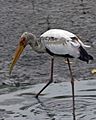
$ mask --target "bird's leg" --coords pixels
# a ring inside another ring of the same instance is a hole
[[[53,70],[54,62],[54,58],[52,56],[51,61],[51,73],[50,78],[47,84],[37,93],[36,98],[38,98],[38,97],[43,90],[50,84],[53,82]]]
[[[72,94],[73,104],[73,120],[75,120],[75,102],[74,89],[74,78],[73,77],[71,68],[69,59],[67,58],[68,65],[70,73],[71,79],[72,90]]]

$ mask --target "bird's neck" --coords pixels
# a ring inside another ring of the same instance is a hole
[[[32,43],[30,43],[30,45],[34,51],[40,53],[45,52],[45,51],[41,42],[40,43],[36,40]]]

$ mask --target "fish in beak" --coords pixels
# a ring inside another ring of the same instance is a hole
[[[17,48],[16,49],[16,50],[12,58],[12,62],[10,64],[9,69],[9,73],[10,75],[12,71],[14,66],[15,66],[16,63],[20,56],[27,44],[27,41],[25,37],[21,37],[20,40],[20,41]]]

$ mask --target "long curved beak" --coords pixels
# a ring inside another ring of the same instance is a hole
[[[20,41],[17,48],[16,49],[16,50],[12,58],[12,62],[10,64],[9,69],[9,73],[10,75],[12,71],[14,66],[15,66],[16,63],[20,56],[27,44],[26,38],[22,37],[20,40]]]

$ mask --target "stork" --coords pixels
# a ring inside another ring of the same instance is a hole
[[[66,58],[67,60],[68,65],[70,73],[71,79],[72,90],[73,100],[73,105],[75,104],[74,101],[74,79],[73,77],[71,68],[69,58],[74,58],[79,59],[88,63],[90,61],[88,60],[93,60],[93,57],[89,54],[88,53],[85,49],[87,47],[91,47],[87,45],[86,45],[81,41],[79,37],[78,37],[74,34],[68,31],[60,29],[51,29],[45,32],[40,36],[39,40],[37,40],[36,36],[34,34],[27,32],[25,32],[21,35],[19,43],[14,55],[12,61],[10,65],[10,75],[12,71],[14,66],[19,58],[24,49],[27,45],[30,45],[34,51],[40,54],[47,52],[51,57],[51,75],[49,80],[47,84],[37,93],[36,97],[38,98],[38,97],[43,90],[51,83],[53,82],[53,72],[54,62],[54,58],[57,57],[57,56]]]

